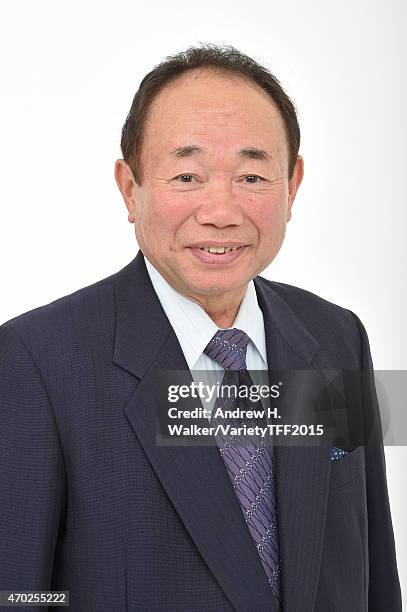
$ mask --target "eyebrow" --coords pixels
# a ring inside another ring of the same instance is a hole
[[[246,147],[238,151],[238,155],[244,158],[255,159],[263,161],[268,161],[272,158],[271,154],[264,150],[254,147]],[[203,153],[204,151],[202,148],[196,145],[187,145],[183,146],[180,146],[171,151],[170,154],[178,158],[182,158],[189,157],[195,154]]]

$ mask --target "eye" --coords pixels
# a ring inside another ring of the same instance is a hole
[[[175,177],[174,180],[185,183],[191,183],[194,177],[192,175],[188,174],[182,174]]]
[[[257,175],[246,175],[244,178],[246,181],[247,182],[253,184],[262,181],[266,180]]]

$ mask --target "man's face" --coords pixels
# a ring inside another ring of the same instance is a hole
[[[298,159],[293,179],[288,181],[288,148],[282,118],[270,98],[261,88],[241,78],[220,76],[208,71],[192,71],[179,77],[163,89],[152,105],[145,132],[141,162],[141,185],[134,184],[128,202],[129,220],[134,220],[137,240],[144,254],[173,287],[182,293],[199,301],[208,296],[222,296],[239,292],[274,259],[282,244],[296,191],[302,178],[302,158]]]

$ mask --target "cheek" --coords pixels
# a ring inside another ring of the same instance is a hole
[[[140,219],[145,230],[151,232],[159,240],[165,239],[170,237],[191,213],[192,208],[190,203],[184,201],[180,198],[168,193],[163,193],[157,190],[147,199],[143,203],[140,209]]]
[[[255,226],[258,228],[259,234],[267,236],[279,234],[284,230],[287,219],[287,213],[288,205],[283,193],[276,196],[265,195],[260,197],[253,197],[246,207],[247,215]]]

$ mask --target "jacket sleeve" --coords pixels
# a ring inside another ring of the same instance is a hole
[[[366,485],[368,520],[369,581],[368,604],[368,612],[401,612],[402,608],[394,539],[388,493],[386,478],[385,458],[383,446],[380,416],[374,380],[373,368],[367,332],[358,317],[352,313],[358,326],[361,339],[362,355],[363,387],[364,398],[366,431],[365,450]]]
[[[65,478],[63,458],[53,412],[42,378],[30,354],[10,323],[0,326],[0,590],[50,590],[54,555],[65,492]],[[37,606],[33,610],[44,609]]]

